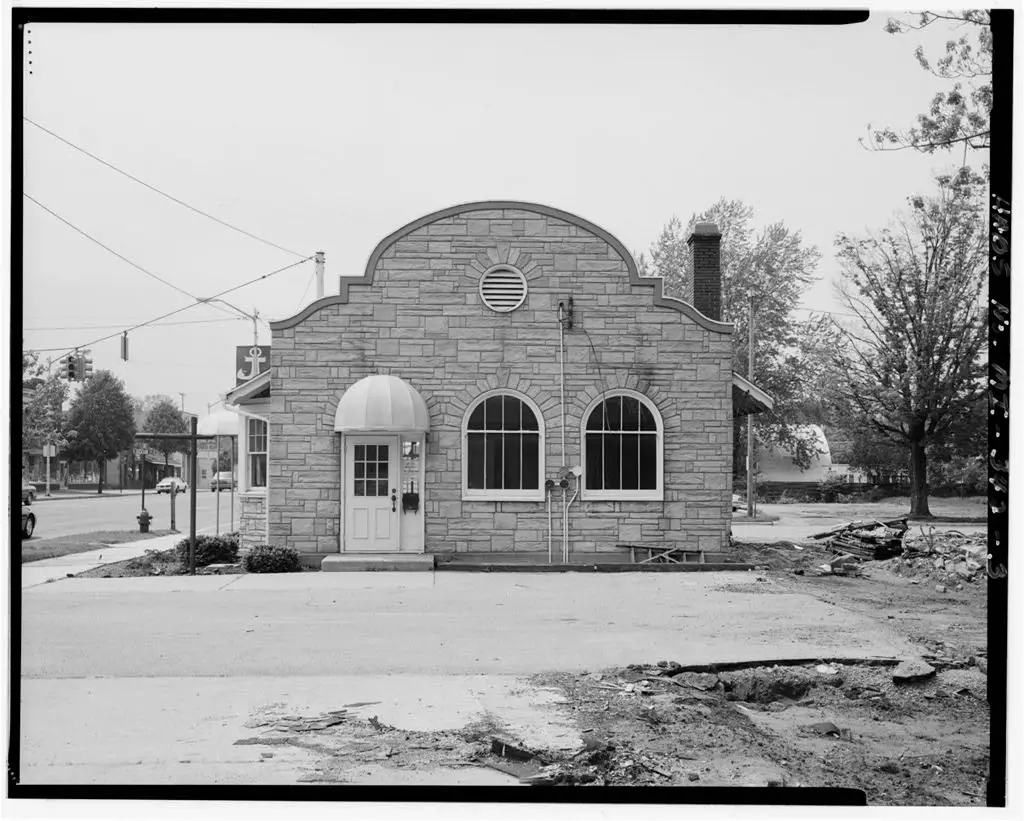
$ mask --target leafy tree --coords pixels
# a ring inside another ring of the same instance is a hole
[[[30,449],[39,448],[48,443],[53,444],[62,449],[68,445],[64,421],[63,405],[69,395],[69,385],[56,373],[44,376],[44,369],[38,363],[38,356],[32,351],[23,351],[22,392],[22,438],[21,443],[23,460]]]
[[[733,337],[734,369],[747,376],[749,328],[748,293],[755,296],[755,382],[775,399],[775,410],[755,417],[756,435],[761,444],[791,452],[795,464],[806,468],[817,451],[815,435],[804,427],[807,421],[802,404],[806,397],[802,358],[794,345],[796,324],[791,316],[805,288],[812,282],[820,254],[814,246],[805,246],[800,232],[790,229],[781,221],[756,232],[752,222],[755,210],[741,201],[721,199],[704,212],[692,215],[686,226],[675,216],[667,223],[657,241],[650,246],[651,261],[641,258],[640,274],[663,276],[665,294],[682,299],[692,278],[692,253],[685,243],[697,222],[714,222],[721,231],[722,319],[735,325]],[[746,437],[739,435],[738,420],[734,454],[734,469],[743,471]]]
[[[949,436],[975,409],[984,394],[984,346],[987,336],[983,299],[987,236],[983,201],[968,172],[941,178],[937,195],[910,197],[910,211],[899,215],[891,226],[861,239],[842,235],[836,239],[837,253],[846,280],[841,295],[846,306],[859,320],[858,325],[837,326],[831,363],[834,372],[830,383],[837,393],[876,434],[909,450],[911,485],[911,516],[928,516],[928,448]]]
[[[146,415],[143,428],[146,433],[155,433],[188,434],[190,429],[183,414],[177,407],[172,400],[166,397],[159,397],[151,406]],[[176,452],[189,452],[190,439],[186,437],[181,439],[166,439],[150,440],[152,447],[165,455],[165,469],[167,468],[170,454]]]
[[[66,452],[70,460],[96,460],[102,462],[98,492],[102,494],[105,460],[116,458],[120,452],[131,448],[136,433],[132,400],[125,391],[123,383],[109,371],[101,370],[87,381],[72,401],[68,415],[68,427],[75,435]]]
[[[916,49],[915,55],[921,67],[939,77],[954,82],[951,89],[937,93],[925,113],[917,115],[915,126],[900,132],[887,128],[871,133],[875,148],[891,150],[910,149],[931,153],[938,149],[949,150],[963,145],[965,153],[967,149],[988,149],[990,142],[990,118],[992,106],[992,38],[990,14],[988,10],[956,10],[943,13],[925,11],[916,16],[917,23],[889,18],[886,27],[887,33],[900,34],[913,30],[922,30],[944,24],[952,24],[961,34],[960,38],[947,40],[944,53],[935,63],[926,56],[921,45]]]

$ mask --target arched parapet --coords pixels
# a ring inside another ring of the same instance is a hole
[[[277,331],[294,327],[325,307],[348,303],[350,288],[371,285],[380,261],[393,246],[426,226],[460,215],[477,212],[502,217],[509,211],[557,219],[599,238],[615,251],[622,260],[628,272],[629,285],[653,288],[653,304],[678,311],[706,330],[727,335],[733,331],[733,324],[714,320],[689,303],[664,295],[662,277],[642,277],[631,254],[617,238],[601,227],[572,213],[544,205],[518,201],[495,200],[473,202],[452,206],[426,215],[406,224],[380,241],[371,254],[361,277],[343,277],[340,282],[339,294],[325,297],[312,303],[293,316],[270,323],[272,330]],[[530,263],[521,259],[516,262],[525,269]]]

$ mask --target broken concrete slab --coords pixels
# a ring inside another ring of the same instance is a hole
[[[924,680],[933,676],[936,674],[936,669],[921,659],[909,659],[900,663],[893,672],[892,677],[894,682],[898,684],[907,683]]]

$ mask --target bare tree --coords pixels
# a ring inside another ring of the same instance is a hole
[[[863,422],[888,439],[910,449],[911,516],[929,516],[926,448],[954,428],[984,396],[984,350],[987,330],[983,300],[986,265],[987,228],[981,194],[966,168],[954,177],[940,177],[938,195],[910,197],[910,212],[901,214],[888,228],[864,238],[837,237],[837,254],[846,280],[841,288],[842,300],[860,322],[838,328],[832,384],[859,414]]]

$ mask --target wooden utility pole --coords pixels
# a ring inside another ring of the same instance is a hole
[[[748,413],[747,418],[747,510],[748,518],[753,518],[756,514],[754,495],[754,451],[753,414]],[[754,295],[753,290],[749,290],[748,297],[748,379],[753,384],[754,376]]]

